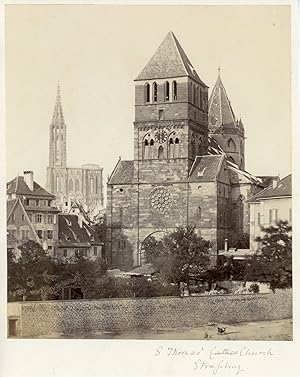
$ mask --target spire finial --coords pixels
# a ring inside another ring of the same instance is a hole
[[[218,74],[220,77],[220,64],[218,67]]]

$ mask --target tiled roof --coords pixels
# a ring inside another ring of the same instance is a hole
[[[225,157],[221,155],[206,155],[204,156],[197,156],[191,168],[190,175],[190,181],[203,182],[208,182],[216,180],[218,174],[220,169],[222,159]]]
[[[173,33],[174,32],[169,32],[156,51],[150,60],[144,68],[136,80],[143,80],[189,76],[203,85],[207,87],[205,83],[201,80],[190,61],[186,55],[178,41]]]
[[[131,183],[133,182],[134,172],[134,161],[123,161],[119,160],[109,180],[110,185],[111,184],[118,184]]]
[[[89,236],[91,245],[98,245],[103,244],[103,243],[100,239],[97,233],[93,227],[89,225],[84,222],[83,223],[83,227],[86,231]]]
[[[234,163],[227,159],[227,163],[229,170],[230,170],[240,175],[242,175],[252,183],[254,183],[260,185],[264,187],[265,186],[263,181],[261,178],[254,175],[244,170],[242,170]],[[225,155],[226,158],[226,156],[222,148],[212,136],[208,136],[208,154],[211,155]]]
[[[88,234],[84,228],[80,228],[78,221],[78,217],[75,215],[59,214],[58,219],[58,230],[59,246],[72,247],[90,247],[90,238]]]
[[[151,275],[159,271],[155,268],[149,263],[148,263],[146,264],[145,264],[135,268],[132,270],[128,272],[125,272],[126,275],[139,275],[137,276],[146,275]]]
[[[8,218],[10,214],[16,203],[19,199],[15,199],[7,201],[7,218]]]
[[[15,178],[7,183],[7,192],[8,194],[13,193],[20,195],[48,198],[52,199],[56,197],[52,194],[48,192],[37,183],[35,181],[33,184],[33,190],[30,190],[30,189],[25,182],[24,177],[20,176],[18,176]]]
[[[273,184],[261,191],[248,200],[248,202],[256,202],[265,199],[281,197],[291,197],[292,195],[292,175],[290,174],[278,182],[276,187],[273,187]]]
[[[221,79],[220,74],[219,74],[215,85],[212,91],[211,95],[209,99],[209,112],[208,116],[209,124],[209,129],[213,130],[222,126],[225,127],[236,127],[240,124],[236,121],[234,113],[229,100],[224,86]],[[242,122],[240,127],[242,128]]]

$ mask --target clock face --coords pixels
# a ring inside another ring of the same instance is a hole
[[[167,134],[164,130],[160,130],[155,133],[155,139],[158,143],[162,144],[163,143],[167,140]]]

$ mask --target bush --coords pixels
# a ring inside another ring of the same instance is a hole
[[[259,293],[259,285],[256,283],[254,283],[250,285],[249,290],[251,293]]]

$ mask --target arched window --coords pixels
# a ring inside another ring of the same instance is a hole
[[[57,192],[61,192],[61,178],[57,173],[56,178],[56,190]]]
[[[244,144],[243,143],[243,139],[240,143],[240,151],[243,152],[243,148]]]
[[[71,178],[69,181],[69,191],[73,191],[74,190],[74,186],[73,181]]]
[[[164,157],[164,148],[161,146],[159,146],[158,151],[158,159],[163,159]]]
[[[191,146],[191,154],[192,158],[194,158],[196,153],[195,148],[195,137],[196,136],[192,135]]]
[[[198,91],[199,87],[197,86],[195,86],[195,103],[198,107],[198,100],[199,102],[198,97],[199,99],[198,95]]]
[[[151,84],[147,83],[145,85],[145,102],[150,102],[150,85]]]
[[[179,144],[179,139],[178,136],[175,140],[175,144]]]
[[[78,192],[79,192],[79,180],[80,179],[76,178],[75,183],[75,191]]]
[[[144,159],[148,159],[149,157],[149,143],[148,139],[145,139],[144,142],[144,146],[143,157]]]
[[[198,143],[198,152],[199,156],[202,156],[203,154],[203,152],[202,139],[200,136]]]
[[[227,142],[227,145],[230,150],[236,151],[236,147],[235,143],[232,138],[229,138]]]
[[[195,104],[195,86],[193,83],[192,88],[192,103]]]
[[[150,146],[153,146],[154,144],[154,140],[152,138],[150,141]]]
[[[94,177],[90,177],[90,193],[93,194],[94,194],[95,190],[94,181]]]
[[[155,81],[153,84],[153,102],[157,102],[157,84]]]
[[[174,142],[173,138],[170,138],[169,141],[169,158],[174,158]]]
[[[173,100],[177,100],[177,82],[175,81],[173,81],[172,86]]]
[[[203,94],[202,87],[200,87],[199,100],[199,106],[202,110],[203,108]]]
[[[167,80],[165,83],[165,101],[169,101],[169,95],[170,89],[169,91],[170,87],[169,89],[169,83]]]
[[[235,164],[236,163],[233,157],[231,156],[229,156],[228,159],[229,161]]]

